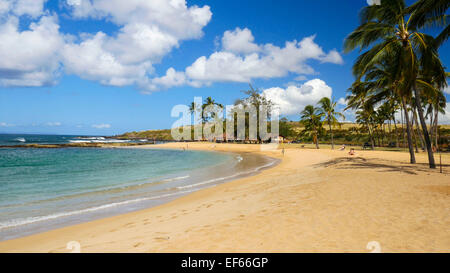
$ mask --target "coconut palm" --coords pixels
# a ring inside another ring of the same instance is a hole
[[[210,118],[215,118],[215,112],[211,113],[211,117],[209,117],[204,113],[206,108],[209,107],[219,107],[223,108],[223,105],[219,103],[218,103],[213,99],[211,97],[207,97],[202,105],[202,116],[203,122],[207,122]]]
[[[447,0],[419,0],[411,6],[408,11],[413,15],[409,24],[417,28],[421,28],[429,26],[439,27],[443,28],[442,32],[436,37],[436,41],[438,46],[442,45],[448,38],[450,34],[450,27],[448,23],[448,15],[446,15],[446,12],[450,6],[450,2]]]
[[[362,105],[361,105],[355,116],[356,118],[356,122],[363,125],[364,126],[362,127],[367,129],[369,133],[369,137],[371,145],[372,150],[374,150],[375,146],[374,132],[375,122],[375,112],[371,103],[366,103]]]
[[[430,168],[435,168],[435,164],[429,135],[425,122],[421,100],[421,88],[434,89],[428,82],[419,78],[420,71],[429,71],[433,69],[439,74],[445,74],[436,49],[436,42],[433,37],[417,30],[410,22],[414,15],[408,16],[408,10],[403,0],[381,0],[381,5],[374,5],[364,8],[361,13],[362,24],[345,39],[345,51],[349,52],[358,47],[362,50],[369,49],[358,58],[353,67],[353,72],[359,81],[366,76],[369,71],[381,63],[391,66],[392,74],[388,82],[400,99],[405,115],[408,134],[408,144],[410,149],[411,163],[415,163],[414,153],[412,147],[411,131],[407,105],[411,102],[413,91],[415,100],[427,148]],[[439,82],[441,86],[446,83]]]
[[[301,121],[300,121],[304,126],[305,127],[304,132],[311,134],[317,149],[319,149],[318,136],[322,128],[322,124],[321,119],[323,116],[319,108],[315,107],[312,105],[307,105],[301,113]]]
[[[324,122],[328,125],[331,138],[332,149],[334,149],[334,140],[332,126],[339,125],[341,125],[340,124],[337,118],[342,118],[344,121],[345,117],[342,113],[336,111],[337,102],[333,101],[329,98],[328,97],[324,97],[318,102],[320,111],[322,116],[324,117]]]

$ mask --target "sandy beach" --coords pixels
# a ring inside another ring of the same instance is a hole
[[[71,252],[65,247],[69,241],[80,242],[81,252],[370,252],[366,245],[372,241],[378,242],[382,252],[450,252],[450,155],[443,155],[444,173],[427,169],[425,152],[417,155],[419,164],[413,165],[407,164],[409,154],[400,152],[370,151],[357,151],[356,156],[348,156],[347,151],[303,149],[286,145],[284,157],[281,149],[270,151],[262,151],[259,145],[195,143],[189,143],[189,149],[262,153],[269,156],[281,159],[281,163],[256,175],[236,180],[190,194],[163,205],[135,212],[94,221],[0,243],[0,252]],[[158,148],[179,148],[186,147],[185,143],[158,144]]]

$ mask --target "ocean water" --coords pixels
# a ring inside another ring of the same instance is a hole
[[[259,156],[244,154],[240,155],[226,153],[157,149],[123,148],[66,148],[52,149],[0,148],[0,240],[5,240],[64,226],[154,206],[202,188],[216,185],[240,176],[249,175],[273,164],[273,160]]]
[[[89,136],[67,135],[50,135],[28,134],[0,134],[0,146],[10,146],[28,144],[56,144],[79,143],[109,143],[132,142],[136,142],[140,141],[121,140],[109,138],[106,138],[102,136]]]

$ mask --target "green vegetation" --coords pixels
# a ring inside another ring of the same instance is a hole
[[[405,118],[408,148],[410,153],[410,162],[415,164],[414,138],[422,138],[428,155],[430,168],[436,168],[432,150],[437,148],[438,143],[434,143],[434,148],[425,119],[424,108],[436,108],[430,112],[441,110],[437,107],[445,98],[442,91],[447,85],[445,72],[438,53],[438,48],[448,36],[448,28],[445,13],[449,5],[450,1],[422,0],[410,7],[406,6],[404,0],[381,0],[381,4],[366,7],[360,12],[361,25],[348,36],[345,41],[345,51],[349,52],[357,48],[364,52],[357,59],[353,67],[353,73],[356,79],[350,90],[352,94],[348,97],[349,107],[358,110],[360,121],[368,127],[373,147],[374,143],[372,131],[374,124],[380,123],[375,119],[375,107],[384,104],[388,104],[392,110],[401,107]],[[422,31],[428,23],[437,26],[446,26],[443,32],[436,38]],[[419,117],[421,132],[414,133],[415,115]]]
[[[130,132],[117,136],[113,137],[115,138],[120,139],[132,139],[130,140],[137,139],[143,139],[161,141],[169,141],[173,140],[170,129],[167,129],[163,130],[152,130],[136,132]]]

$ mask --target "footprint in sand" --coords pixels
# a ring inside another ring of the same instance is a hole
[[[171,238],[168,236],[166,237],[155,237],[154,239],[158,241],[170,240],[169,239]]]
[[[136,248],[144,244],[141,242],[134,244],[133,247]]]

